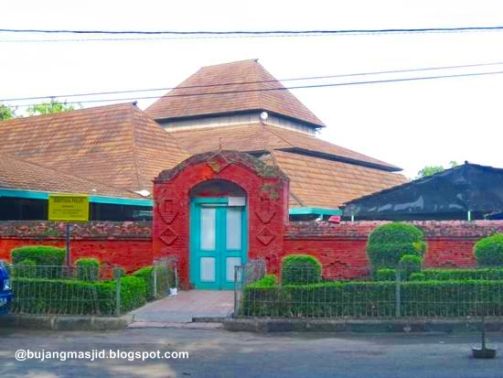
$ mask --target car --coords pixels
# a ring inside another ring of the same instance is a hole
[[[9,312],[11,306],[12,298],[12,292],[9,271],[6,264],[0,260],[0,315],[3,315]]]

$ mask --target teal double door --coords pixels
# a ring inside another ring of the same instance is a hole
[[[244,264],[247,258],[248,231],[247,226],[247,215],[245,198],[219,197],[217,198],[193,198],[191,202],[190,231],[190,280],[194,287],[198,289],[229,290],[234,288],[235,272],[235,267]]]

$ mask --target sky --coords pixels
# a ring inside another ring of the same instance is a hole
[[[369,34],[337,36],[257,38],[159,38],[147,40],[91,41],[74,40],[91,37],[62,37],[0,33],[0,99],[118,90],[174,87],[202,66],[255,58],[278,79],[445,66],[497,63],[502,65],[386,75],[326,79],[304,83],[339,83],[353,81],[401,78],[436,75],[503,71],[503,31],[498,32]],[[294,94],[327,125],[319,137],[334,143],[402,167],[406,176],[412,178],[426,165],[448,165],[451,160],[503,167],[501,112],[502,73],[485,76],[291,90]],[[189,1],[101,1],[0,0],[0,28],[27,29],[173,30],[184,31],[347,29],[449,27],[503,25],[503,2],[499,1],[314,1]],[[162,91],[113,96],[123,98],[161,95]],[[29,42],[20,40],[72,38],[65,42]],[[145,108],[154,100],[139,100],[139,106]],[[24,102],[5,101],[6,105],[20,105]],[[84,107],[98,105],[82,102]],[[80,100],[100,98],[92,96]]]

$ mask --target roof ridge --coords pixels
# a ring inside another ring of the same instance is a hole
[[[138,164],[138,154],[136,140],[136,122],[134,122],[135,113],[134,109],[130,109],[128,116],[128,123],[127,127],[130,127],[132,145],[133,163],[133,167],[137,183],[137,187],[140,191],[146,188],[142,188],[142,183],[140,177],[140,172]]]

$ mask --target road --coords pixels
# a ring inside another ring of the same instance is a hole
[[[362,377],[383,378],[404,377],[411,378],[478,377],[482,378],[503,377],[503,356],[499,355],[495,360],[475,360],[470,357],[470,347],[478,341],[478,335],[345,335],[323,334],[268,334],[232,333],[218,329],[137,328],[110,332],[56,332],[0,329],[0,377],[37,377],[46,378],[69,377],[229,377],[289,377]],[[64,351],[120,350],[122,354],[137,351],[189,351],[189,359],[156,359],[129,361],[125,359],[101,359],[93,361],[67,358],[65,362],[55,359],[41,361],[33,359],[20,362],[15,360],[14,352],[19,349],[29,349],[33,352]],[[491,334],[490,339],[501,351],[503,344],[503,334]]]

